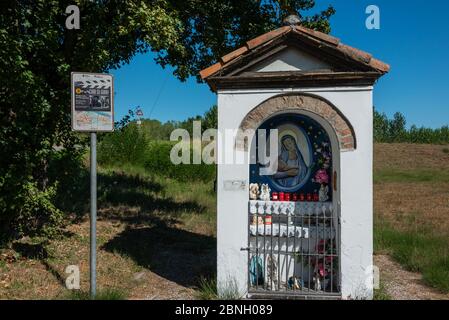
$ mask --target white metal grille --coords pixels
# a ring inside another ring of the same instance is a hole
[[[249,204],[248,255],[248,268],[249,274],[248,281],[249,293],[266,293],[309,296],[313,295],[330,296],[339,294],[340,290],[339,286],[338,223],[337,211],[331,202],[291,202],[250,200]]]

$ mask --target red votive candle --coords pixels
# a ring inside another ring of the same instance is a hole
[[[300,193],[299,198],[300,201],[305,201],[305,197],[304,193]]]
[[[313,197],[312,199],[312,194],[308,193],[306,197],[307,201],[310,201],[308,202],[312,201]]]
[[[278,193],[277,192],[273,192],[272,195],[272,200],[274,201],[278,201],[279,200]]]
[[[292,195],[292,200],[293,202],[297,202],[298,200],[298,194],[294,193]]]
[[[316,202],[320,201],[319,200],[319,194],[315,193],[313,196],[313,200]]]
[[[285,197],[285,196],[284,192],[280,192],[279,195],[279,201],[284,201]]]
[[[285,194],[284,198],[285,196],[285,201],[290,201],[291,197],[291,194],[289,193],[285,193]]]

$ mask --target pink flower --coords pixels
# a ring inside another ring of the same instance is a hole
[[[322,277],[328,276],[327,275],[328,273],[327,272],[323,265],[324,264],[319,264],[318,267],[318,274]]]
[[[324,184],[328,184],[329,180],[329,177],[326,171],[326,170],[321,169],[316,172],[315,178],[315,182],[317,183]]]

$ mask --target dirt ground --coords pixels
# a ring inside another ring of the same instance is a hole
[[[404,270],[399,264],[395,262],[387,255],[375,255],[374,258],[375,265],[379,267],[381,280],[384,285],[384,290],[392,300],[449,300],[449,294],[443,294],[427,286],[422,283],[422,277],[419,273],[415,273]]]

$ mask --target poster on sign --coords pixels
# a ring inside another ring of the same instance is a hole
[[[106,74],[82,73],[72,72],[71,77],[72,103],[72,128],[74,131],[91,132],[104,132],[113,131],[114,127],[113,80],[112,75]]]

